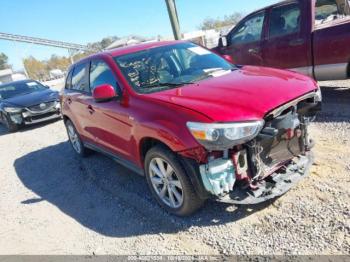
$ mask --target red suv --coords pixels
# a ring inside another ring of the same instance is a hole
[[[209,198],[236,204],[255,204],[281,195],[307,174],[313,158],[310,150],[313,144],[308,135],[307,126],[320,108],[322,98],[319,87],[312,79],[296,73],[274,69],[248,66],[238,67],[204,48],[189,42],[178,41],[149,43],[126,47],[100,53],[81,60],[70,68],[61,100],[62,112],[70,141],[75,151],[83,157],[91,150],[104,153],[134,171],[145,176],[151,192],[160,205],[170,212],[180,216],[193,213]]]

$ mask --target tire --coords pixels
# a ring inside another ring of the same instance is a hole
[[[145,158],[145,171],[147,183],[152,194],[159,204],[162,207],[170,213],[180,216],[187,216],[192,214],[200,208],[204,204],[204,200],[200,199],[196,193],[194,188],[189,178],[175,153],[163,146],[157,145],[148,151]]]
[[[20,126],[21,125],[18,125],[12,122],[12,121],[9,116],[5,115],[3,115],[3,117],[4,123],[9,132],[14,132],[18,131],[18,130]]]
[[[80,136],[71,120],[66,120],[65,123],[66,128],[68,137],[71,145],[73,149],[76,153],[82,157],[84,157],[88,156],[91,152],[91,150],[85,147],[81,140]]]

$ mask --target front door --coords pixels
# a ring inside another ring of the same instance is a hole
[[[127,160],[132,160],[130,143],[133,143],[132,138],[132,122],[128,114],[128,108],[123,105],[118,101],[114,100],[106,102],[97,102],[91,99],[89,106],[91,114],[91,122],[94,124],[90,126],[89,132],[92,133],[95,138],[95,144],[120,157]],[[101,59],[94,59],[91,61],[90,72],[90,87],[92,91],[98,86],[104,84],[108,84],[114,87],[120,98],[122,94],[120,87],[117,82],[117,78],[105,61]]]
[[[261,11],[250,16],[246,18],[235,27],[227,36],[227,47],[225,47],[220,51],[224,54],[230,56],[235,64],[248,65],[262,65],[262,53],[261,53],[264,23],[265,19],[265,11]]]
[[[311,52],[311,41],[310,37],[305,37],[311,33],[306,32],[307,28],[305,18],[308,17],[307,10],[302,10],[300,1],[281,5],[270,9],[269,12],[268,27],[266,39],[263,46],[263,65],[265,66],[277,68],[290,69],[312,76],[312,61],[310,56]]]

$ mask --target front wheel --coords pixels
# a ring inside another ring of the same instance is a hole
[[[5,115],[3,115],[3,117],[4,123],[9,132],[14,132],[18,131],[19,127],[20,126],[14,123],[13,122],[10,118],[9,116]]]
[[[191,214],[198,210],[203,205],[204,201],[199,198],[194,189],[185,171],[174,153],[168,149],[162,146],[156,146],[147,152],[145,159],[145,170],[147,182],[152,194],[156,199],[158,203],[170,213],[180,216],[186,216]]]

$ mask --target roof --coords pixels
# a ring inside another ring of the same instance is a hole
[[[71,65],[68,70],[69,71],[71,70],[72,66],[82,63],[89,59],[97,57],[102,54],[112,56],[112,57],[124,55],[141,51],[158,47],[170,45],[178,43],[185,43],[190,41],[179,40],[175,41],[173,40],[171,41],[163,41],[149,42],[137,44],[134,45],[121,47],[109,50],[107,50],[97,53],[91,55],[83,58]]]
[[[173,44],[187,42],[185,41],[180,40],[178,41],[164,41],[150,42],[137,44],[129,46],[126,46],[109,50],[107,50],[101,53],[112,55],[110,56],[118,56],[136,52],[148,49],[164,46]]]
[[[265,7],[259,9],[254,12],[254,13],[257,12],[267,9],[277,6],[286,4],[290,3],[294,3],[296,1],[294,0],[285,0],[278,2],[274,4],[269,5]]]
[[[124,55],[141,51],[153,48],[179,43],[185,43],[190,41],[179,40],[175,41],[173,40],[171,41],[166,41],[146,42],[129,46],[126,46],[113,49],[107,50],[90,55],[79,60],[69,67],[68,71],[70,71],[72,67],[76,65],[84,62],[87,60],[97,57],[101,55],[108,55],[113,57],[118,56]]]

